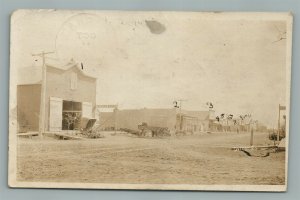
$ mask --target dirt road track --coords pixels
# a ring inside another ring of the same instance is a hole
[[[138,138],[130,137],[123,135],[109,136],[102,139],[75,141],[68,140],[36,139],[28,139],[20,138],[18,141],[18,178],[20,181],[75,182],[123,183],[146,183],[189,184],[264,184],[273,185],[284,184],[285,178],[285,152],[272,153],[267,157],[248,157],[242,152],[235,152],[229,149],[233,146],[244,146],[249,144],[249,134],[244,134],[225,133],[196,136],[185,136],[173,138],[156,139]],[[254,141],[256,145],[265,145],[269,142],[267,138],[267,134],[260,134],[256,133]]]

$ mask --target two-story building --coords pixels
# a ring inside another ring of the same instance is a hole
[[[44,128],[41,130],[50,131],[75,130],[80,128],[82,119],[85,118],[93,118],[96,104],[96,78],[86,73],[86,72],[80,65],[72,60],[70,62],[63,66],[47,63],[44,65],[45,71],[44,91],[42,91],[43,76],[42,75],[42,66],[26,67],[20,70],[18,79],[19,81],[17,88],[17,105],[18,127],[18,132],[39,131],[41,124],[44,124]],[[41,118],[43,118],[44,122],[40,123]],[[40,109],[44,107],[44,113]],[[43,96],[44,94],[44,101],[41,100]]]

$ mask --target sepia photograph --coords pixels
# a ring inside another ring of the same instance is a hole
[[[43,10],[16,10],[11,16],[10,49],[9,126],[9,171],[8,183],[10,187],[35,188],[121,189],[152,190],[202,190],[225,191],[270,191],[283,192],[287,190],[288,153],[292,35],[292,14],[287,12],[190,12],[168,11],[113,11],[79,10]]]

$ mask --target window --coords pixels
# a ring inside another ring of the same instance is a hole
[[[71,90],[76,90],[77,88],[77,81],[78,83],[77,73],[73,72],[71,74],[70,82],[70,86]]]

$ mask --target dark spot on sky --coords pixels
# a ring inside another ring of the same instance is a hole
[[[149,29],[151,33],[155,34],[159,34],[163,33],[166,29],[164,25],[157,21],[153,20],[145,20],[146,24]]]

